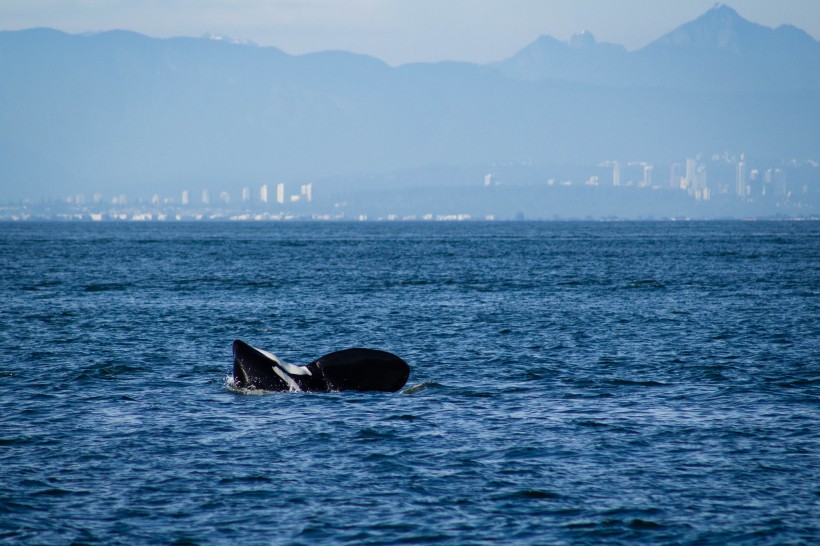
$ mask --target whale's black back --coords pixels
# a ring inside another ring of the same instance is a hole
[[[399,357],[391,353],[383,351],[363,348],[353,348],[330,353],[307,365],[312,372],[315,368],[322,376],[329,390],[347,390],[396,392],[404,386],[409,376],[409,366]]]

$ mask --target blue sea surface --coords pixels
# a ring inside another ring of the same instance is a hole
[[[0,229],[0,542],[14,544],[117,543],[381,544],[601,544],[816,544],[820,538],[820,222],[470,223],[215,223],[4,223]],[[335,350],[359,346],[392,351],[411,364],[410,381],[400,393],[248,393],[233,388],[231,344],[237,337],[299,365]]]

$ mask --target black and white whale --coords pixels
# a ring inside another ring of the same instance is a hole
[[[304,366],[285,363],[269,352],[255,348],[240,340],[234,340],[233,345],[234,364],[233,369],[234,384],[240,388],[274,391],[338,391],[347,390],[396,392],[406,384],[410,370],[408,364],[398,356],[384,351],[360,348],[352,348],[328,354]]]

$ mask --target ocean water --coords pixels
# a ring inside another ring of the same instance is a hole
[[[820,541],[820,222],[600,223],[518,223],[207,223],[155,224],[0,223],[0,543],[494,544],[811,544]],[[335,350],[361,345],[395,352],[411,365],[410,381],[400,393],[245,393],[231,387],[231,342],[237,337],[299,365]]]

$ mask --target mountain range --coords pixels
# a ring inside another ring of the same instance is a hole
[[[611,159],[626,161],[673,161],[702,152],[729,151],[767,158],[811,157],[820,147],[820,43],[791,25],[772,29],[751,23],[721,4],[633,53],[613,44],[599,43],[587,32],[565,43],[544,36],[503,62],[484,65],[454,62],[422,63],[391,67],[374,58],[339,51],[293,56],[278,49],[202,38],[155,39],[122,30],[76,36],[45,28],[0,33],[0,201],[77,192],[162,191],[170,193],[186,187],[218,186],[230,190],[249,184],[341,179],[384,184],[386,179],[367,175],[434,165],[477,165],[505,162],[573,164]]]
[[[509,77],[535,81],[553,79],[583,82],[597,85],[631,87],[642,86],[710,93],[773,93],[820,89],[820,43],[803,31],[789,24],[773,29],[747,21],[729,6],[718,4],[699,18],[683,25],[637,51],[629,52],[622,46],[599,42],[588,32],[573,36],[568,42],[561,42],[548,36],[543,36],[508,59],[494,65]]]

